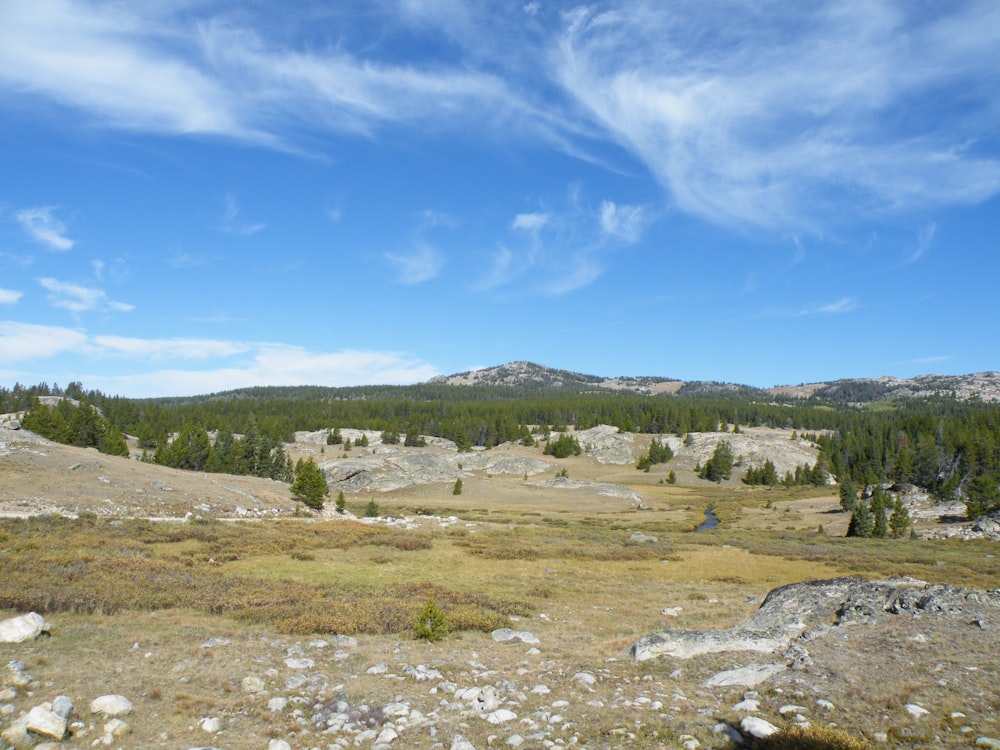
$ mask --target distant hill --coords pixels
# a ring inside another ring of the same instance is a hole
[[[750,398],[768,398],[829,401],[844,404],[861,404],[890,399],[913,398],[951,398],[962,400],[1000,401],[1000,372],[988,372],[956,376],[942,375],[926,375],[903,379],[890,377],[847,379],[807,384],[779,386],[762,389],[746,385],[708,381],[682,381],[674,378],[650,376],[627,376],[609,377],[585,374],[553,368],[526,361],[517,361],[502,365],[432,378],[428,383],[438,385],[504,387],[545,390],[552,389],[582,392],[603,390],[626,391],[655,395],[664,393],[692,397],[716,397],[739,396]]]

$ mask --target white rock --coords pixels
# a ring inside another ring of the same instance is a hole
[[[705,682],[706,686],[711,687],[740,686],[752,687],[766,680],[775,674],[785,670],[785,664],[755,664],[740,668],[718,673]]]
[[[825,710],[833,710],[835,706],[831,701],[824,699],[816,699],[816,705],[821,708]]]
[[[449,750],[476,750],[475,746],[461,735],[456,735],[453,740]]]
[[[791,704],[787,704],[779,707],[778,713],[783,716],[788,714],[803,713],[808,712],[808,709],[802,706]]]
[[[505,744],[512,747],[519,747],[524,744],[525,740],[521,735],[517,734],[513,734],[506,739]]]
[[[540,642],[538,638],[528,631],[515,631],[510,628],[505,627],[493,631],[491,635],[494,641],[499,642],[521,642],[529,644],[539,644]]]
[[[669,617],[676,617],[684,608],[676,605],[675,607],[668,607],[661,610],[661,615]]]
[[[216,717],[205,717],[199,723],[200,728],[208,733],[218,733],[222,728],[222,722],[220,718]]]
[[[285,658],[285,665],[290,669],[302,670],[307,669],[312,669],[315,665],[315,661],[310,658]]]
[[[503,724],[516,719],[517,718],[516,714],[508,709],[499,709],[490,713],[486,717],[487,721],[493,724]]]
[[[114,738],[118,738],[127,734],[131,731],[131,727],[125,722],[117,718],[113,718],[104,724],[103,731],[105,735],[110,735]]]
[[[765,738],[779,731],[778,727],[765,720],[758,717],[747,716],[743,718],[740,723],[740,727],[744,733],[760,739]]]
[[[390,744],[398,738],[398,733],[391,727],[386,726],[378,735],[375,741],[375,745]]]
[[[916,704],[905,704],[904,708],[911,717],[918,719],[928,714],[928,710]]]
[[[35,639],[43,633],[48,632],[49,628],[41,615],[35,612],[31,612],[20,616],[0,621],[0,642],[17,643]]]
[[[24,725],[28,731],[58,740],[62,739],[66,733],[67,723],[66,718],[55,713],[49,707],[37,706],[30,710],[24,719]]]
[[[575,682],[579,682],[588,687],[597,683],[597,679],[593,674],[586,672],[579,672],[573,675],[572,680]]]
[[[55,698],[52,704],[52,711],[63,718],[68,719],[74,708],[72,701],[66,696],[60,695]]]
[[[547,686],[543,684],[539,684],[532,688],[530,692],[537,695],[543,695],[551,693],[551,689]]]
[[[265,683],[263,679],[257,676],[250,675],[244,678],[242,682],[242,690],[247,693],[257,693],[262,692],[265,688]]]
[[[90,705],[90,711],[93,713],[99,713],[110,717],[128,715],[133,709],[132,702],[122,695],[110,694],[101,696],[93,700]]]
[[[268,745],[268,750],[292,750],[291,745],[284,740],[278,739],[271,739]]]
[[[751,699],[744,699],[744,700],[736,704],[731,709],[736,712],[747,713],[754,713],[759,710],[760,702],[759,700]]]

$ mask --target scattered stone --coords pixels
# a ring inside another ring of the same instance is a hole
[[[976,738],[975,747],[988,748],[992,750],[1000,750],[1000,739],[983,736]]]
[[[0,642],[9,643],[18,643],[35,639],[43,634],[49,634],[49,627],[42,616],[34,611],[29,613],[0,621]]]
[[[673,607],[668,607],[661,610],[661,615],[669,617],[676,617],[684,608],[680,606],[675,606]]]
[[[73,711],[74,705],[69,697],[61,695],[55,698],[52,703],[52,711],[67,720]]]
[[[515,631],[507,627],[494,630],[491,635],[494,641],[499,642],[521,642],[529,644],[539,644],[540,642],[538,638],[528,631]]]
[[[284,740],[278,739],[271,739],[268,745],[268,750],[293,750],[290,744]]]
[[[580,683],[584,686],[589,688],[591,686],[597,683],[597,678],[592,674],[588,672],[579,672],[573,675],[572,680]]]
[[[929,711],[921,706],[912,703],[910,704],[905,704],[904,708],[910,716],[916,719],[921,718],[929,713]]]
[[[271,698],[268,702],[268,709],[273,712],[283,711],[288,706],[288,699],[281,696]]]
[[[220,732],[222,728],[222,722],[220,718],[216,717],[207,717],[202,719],[199,723],[200,728],[206,732],[214,734]]]
[[[315,667],[315,662],[312,658],[286,658],[285,661],[286,666],[290,669],[300,670],[311,669]]]
[[[731,710],[742,713],[754,713],[759,711],[760,701],[755,699],[745,699],[733,706]]]
[[[105,736],[109,735],[113,738],[116,739],[126,735],[131,731],[131,727],[125,722],[117,718],[113,718],[104,724],[103,729]]]
[[[222,636],[217,636],[210,638],[201,644],[201,648],[206,649],[218,646],[223,646],[230,645],[232,639]]]
[[[489,723],[496,724],[504,724],[514,720],[517,718],[516,714],[508,709],[499,709],[490,713],[485,717]]]
[[[759,739],[765,738],[779,731],[778,727],[765,720],[758,717],[749,716],[743,718],[740,723],[740,727],[744,733]]]
[[[60,740],[65,736],[67,727],[66,717],[60,715],[51,710],[51,705],[33,707],[24,718],[24,726],[28,731],[42,736]]]
[[[461,735],[456,735],[451,743],[450,750],[476,750],[475,746]]]
[[[122,695],[110,694],[101,696],[93,700],[90,705],[90,709],[91,713],[97,713],[111,717],[127,715],[132,711],[133,707],[132,702]]]
[[[26,673],[24,663],[17,660],[8,662],[8,676],[6,681],[11,685],[15,687],[21,687],[29,685],[32,679],[30,674]]]
[[[258,693],[265,690],[265,681],[257,676],[251,675],[244,678],[242,682],[242,690],[247,693]]]

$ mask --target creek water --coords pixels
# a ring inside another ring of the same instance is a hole
[[[695,531],[700,532],[709,530],[718,526],[719,522],[718,518],[715,516],[711,507],[709,507],[704,512],[706,520],[696,527]]]

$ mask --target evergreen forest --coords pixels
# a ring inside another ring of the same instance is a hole
[[[560,390],[551,388],[452,386],[440,384],[338,388],[314,387],[260,387],[187,398],[133,399],[106,395],[75,382],[64,388],[43,384],[0,389],[0,414],[28,410],[23,425],[53,440],[122,454],[122,434],[136,437],[148,460],[182,468],[264,476],[291,481],[293,470],[281,446],[297,431],[350,428],[378,431],[388,435],[435,436],[454,441],[461,451],[516,441],[531,445],[535,434],[607,424],[626,432],[683,435],[742,426],[766,426],[793,429],[810,438],[821,450],[818,469],[859,487],[881,482],[911,483],[926,488],[940,499],[963,499],[977,514],[1000,506],[1000,404],[950,399],[901,399],[856,405],[821,398],[781,401],[741,392],[716,397]],[[73,399],[80,407],[64,401],[45,407],[38,399],[46,395]],[[748,483],[770,482],[753,474]],[[654,463],[670,456],[651,456]]]

